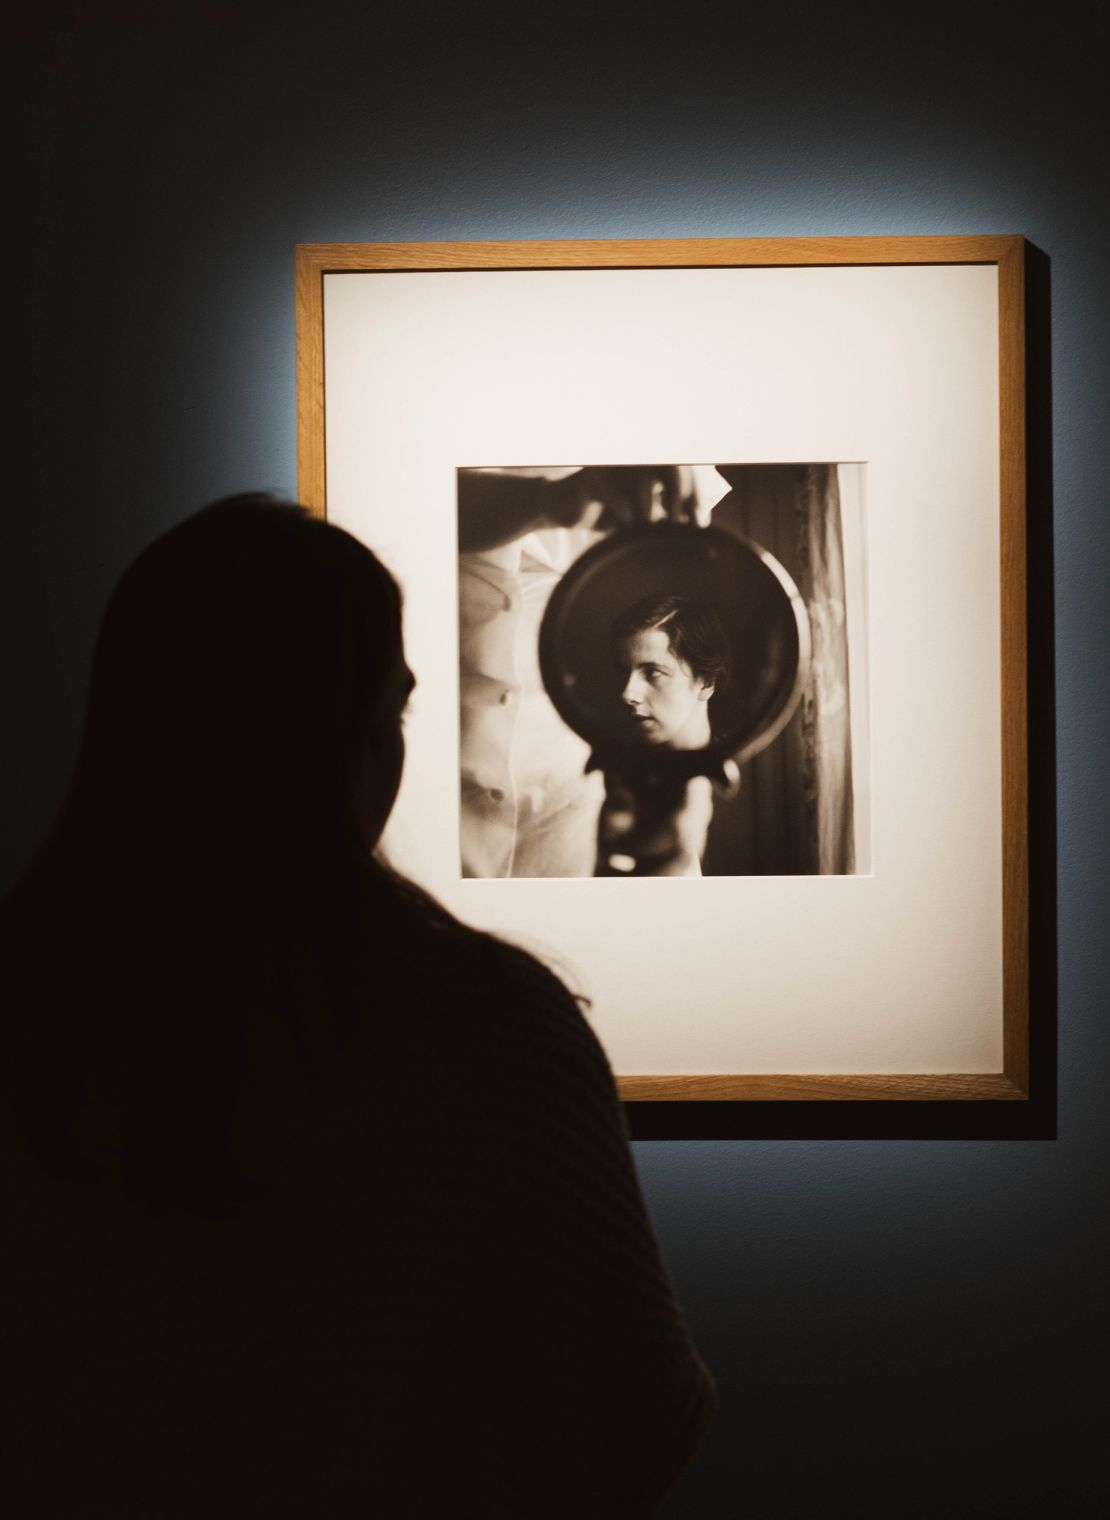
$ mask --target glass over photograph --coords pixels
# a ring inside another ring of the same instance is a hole
[[[848,875],[870,871],[867,592],[863,465],[838,463],[521,466],[457,470],[460,787],[460,868],[463,878]]]

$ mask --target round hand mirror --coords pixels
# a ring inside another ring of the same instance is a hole
[[[788,722],[799,701],[810,659],[810,628],[804,604],[790,577],[771,554],[729,530],[662,521],[622,529],[595,544],[571,566],[550,597],[540,630],[540,666],[547,692],[563,720],[593,747],[593,763],[607,770],[724,778],[728,759],[740,763],[770,743]]]

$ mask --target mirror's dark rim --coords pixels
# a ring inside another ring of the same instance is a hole
[[[539,659],[544,686],[561,717],[592,745],[589,767],[618,772],[623,770],[686,779],[700,774],[723,780],[726,760],[742,763],[768,746],[783,730],[796,712],[809,673],[812,646],[809,619],[804,600],[789,574],[774,556],[745,535],[694,523],[664,520],[621,527],[591,546],[574,562],[553,590],[542,619],[539,636]],[[583,730],[571,717],[579,711],[568,701],[560,683],[561,663],[553,647],[555,629],[565,603],[573,597],[582,578],[598,572],[599,562],[642,542],[657,542],[668,536],[688,540],[691,533],[727,541],[731,549],[743,545],[774,576],[791,606],[798,643],[798,660],[791,692],[773,719],[745,742],[742,736],[727,735],[696,751],[652,750],[647,758],[643,744],[634,740],[622,741]]]

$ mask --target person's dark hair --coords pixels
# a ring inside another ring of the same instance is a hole
[[[115,846],[138,852],[134,864],[150,866],[149,852],[191,859],[214,845],[253,874],[264,860],[272,881],[287,890],[295,870],[322,854],[359,852],[354,766],[371,707],[401,649],[400,596],[394,580],[370,551],[349,534],[271,496],[243,494],[211,505],[158,539],[129,567],[109,600],[95,651],[74,801],[86,821],[110,829]]]
[[[723,627],[714,613],[702,603],[678,595],[653,593],[639,600],[623,612],[614,625],[614,644],[620,645],[644,630],[657,629],[666,633],[671,648],[696,676],[714,689],[714,696],[718,696],[727,684],[729,673],[728,643]]]
[[[388,570],[353,536],[269,495],[249,495],[218,501],[165,534],[139,556],[110,597],[95,651],[83,734],[73,781],[52,835],[6,904],[0,921],[8,1010],[4,1021],[18,1113],[34,1154],[55,1173],[95,1176],[115,1165],[137,1197],[209,1210],[238,1207],[243,1198],[233,1159],[239,1095],[247,1077],[251,1017],[279,1009],[298,1019],[307,984],[339,1025],[365,991],[368,921],[396,948],[400,931],[387,927],[391,915],[452,926],[450,916],[376,860],[359,805],[367,767],[375,764],[371,715],[401,652],[400,593]]]

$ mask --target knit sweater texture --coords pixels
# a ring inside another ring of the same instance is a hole
[[[11,1128],[7,1145],[5,1364],[14,1386],[15,1513],[28,1517],[380,1516],[385,1520],[647,1517],[654,1514],[696,1451],[713,1413],[714,1389],[682,1319],[644,1207],[610,1067],[589,1024],[563,984],[533,957],[476,935],[443,935],[428,927],[366,988],[367,1015],[333,1047],[309,1030],[258,1023],[241,1123],[242,1152],[257,1197],[224,1219],[142,1207],[114,1180],[84,1186],[44,1174]]]

